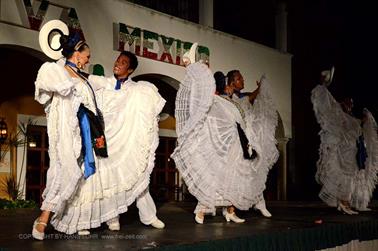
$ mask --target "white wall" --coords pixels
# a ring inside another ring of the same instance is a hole
[[[273,95],[276,101],[277,107],[283,121],[286,137],[291,137],[291,55],[282,53],[276,50],[242,39],[173,17],[121,0],[52,0],[51,2],[75,8],[79,18],[81,27],[92,50],[91,64],[99,63],[104,66],[107,74],[111,74],[112,65],[119,52],[113,50],[113,23],[123,23],[127,25],[140,28],[185,41],[193,42],[197,41],[210,49],[210,58],[211,68],[214,72],[220,70],[224,72],[234,69],[239,69],[244,76],[247,92],[256,88],[255,82],[264,72],[273,86]],[[15,44],[39,50],[38,39],[38,32],[28,29],[0,22],[0,44]],[[156,73],[166,75],[179,80],[183,79],[185,69],[179,66],[145,58],[139,57],[140,65],[134,76],[147,73]],[[22,24],[22,20],[13,1],[1,1],[1,11],[0,20]],[[58,7],[50,6],[44,22],[59,18],[60,12]]]

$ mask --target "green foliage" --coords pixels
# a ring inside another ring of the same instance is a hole
[[[12,201],[13,200],[0,199],[0,209],[8,209],[25,208],[37,208],[37,203],[31,200],[20,200],[20,199]]]
[[[14,201],[20,199],[22,196],[22,192],[17,181],[13,176],[10,176],[6,178],[5,181],[2,181],[2,186],[1,190],[7,194],[13,202]]]
[[[27,142],[27,129],[28,125],[32,125],[36,123],[32,121],[34,120],[29,119],[26,123],[19,123],[18,125],[18,129],[16,133],[10,133],[5,143],[1,153],[1,158],[3,159],[7,153],[11,148],[12,147],[26,146]]]
[[[22,146],[23,148],[22,161],[21,166],[24,167],[24,158],[26,151],[26,147],[28,140],[27,127],[30,125],[34,125],[35,123],[31,118],[25,123],[19,123],[17,133],[10,133],[5,145],[5,149],[2,149],[1,153],[1,158],[4,158],[5,154],[13,147],[16,148]],[[13,173],[11,168],[10,176],[3,181],[1,185],[2,186],[1,191],[5,192],[9,197],[13,201],[19,201],[23,194],[23,187],[21,183],[20,185],[20,180],[17,179]],[[19,177],[22,177],[23,168],[22,167]]]

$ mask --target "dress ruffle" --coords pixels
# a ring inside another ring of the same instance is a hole
[[[252,106],[247,96],[240,99],[235,99],[241,106],[245,112],[246,128],[246,134],[252,147],[257,153],[257,157],[251,166],[256,172],[254,184],[254,190],[257,194],[259,191],[261,197],[257,199],[256,204],[262,197],[262,193],[266,187],[266,182],[269,171],[278,160],[279,154],[276,144],[277,144],[275,133],[278,122],[278,114],[273,100],[271,96],[271,90],[268,80],[264,77],[261,81],[260,90]]]
[[[365,164],[365,169],[359,170],[355,181],[355,185],[354,190],[352,194],[352,198],[351,205],[356,208],[363,210],[367,208],[369,203],[371,199],[375,188],[378,182],[378,137],[377,132],[378,128],[375,120],[371,113],[365,108],[364,113],[366,113],[366,120],[364,123],[362,128],[367,150],[367,158]]]
[[[77,158],[80,154],[81,144],[80,132],[76,115],[79,106],[82,101],[81,95],[77,95],[75,87],[78,83],[77,80],[71,78],[61,65],[60,66],[55,63],[45,63],[40,67],[35,84],[36,89],[35,94],[35,99],[42,104],[45,108],[47,120],[47,127],[49,138],[49,148],[50,166],[47,172],[47,182],[46,187],[42,196],[44,200],[40,209],[51,211],[58,214],[62,212],[66,206],[67,202],[73,197],[78,187],[79,181],[82,177],[82,173],[77,163]]]
[[[178,136],[178,141],[185,139],[187,135],[193,132],[193,130],[199,130],[201,126],[203,126],[207,114],[212,104],[215,91],[215,81],[212,75],[212,73],[206,65],[199,63],[191,64],[186,68],[186,74],[184,79],[180,86],[176,96],[175,108],[176,126],[176,132]]]
[[[261,199],[260,195],[265,187],[256,185],[257,170],[253,168],[254,161],[244,159],[237,128],[238,122],[244,130],[246,126],[240,112],[235,104],[226,98],[214,95],[215,89],[213,76],[206,65],[197,63],[187,66],[187,75],[180,87],[176,99],[176,117],[178,133],[178,144],[172,156],[191,194],[195,196],[201,204],[210,210],[203,210],[208,213],[214,212],[216,206],[225,206],[231,204],[242,210],[247,210]]]
[[[101,223],[111,219],[127,211],[127,207],[134,202],[139,195],[148,188],[150,175],[154,166],[155,152],[159,142],[158,129],[158,115],[164,106],[165,102],[158,93],[156,87],[146,82],[139,82],[135,84],[131,84],[125,89],[116,91],[110,90],[100,90],[96,94],[99,107],[103,114],[105,123],[105,135],[107,139],[107,143],[109,158],[99,158],[96,163],[97,168],[96,173],[85,180],[81,179],[76,195],[68,204],[63,215],[54,215],[51,224],[59,231],[71,234],[83,229],[99,227]]]

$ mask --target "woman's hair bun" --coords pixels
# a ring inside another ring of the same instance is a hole
[[[214,73],[214,77],[216,85],[216,90],[219,94],[223,94],[224,90],[226,86],[226,78],[222,71],[218,71]]]
[[[80,40],[80,34],[78,33],[74,33],[74,34],[69,36],[63,35],[60,38],[60,42],[62,46],[62,55],[67,58],[68,58],[72,55],[75,50],[76,43],[77,44]]]

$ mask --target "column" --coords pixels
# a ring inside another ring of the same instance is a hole
[[[279,169],[278,171],[277,198],[279,200],[287,200],[287,144],[289,140],[289,138],[283,137],[285,138],[281,138],[277,139],[278,144],[278,148],[280,155],[279,159],[278,160],[278,165]]]
[[[213,28],[213,0],[199,0],[199,24]]]

